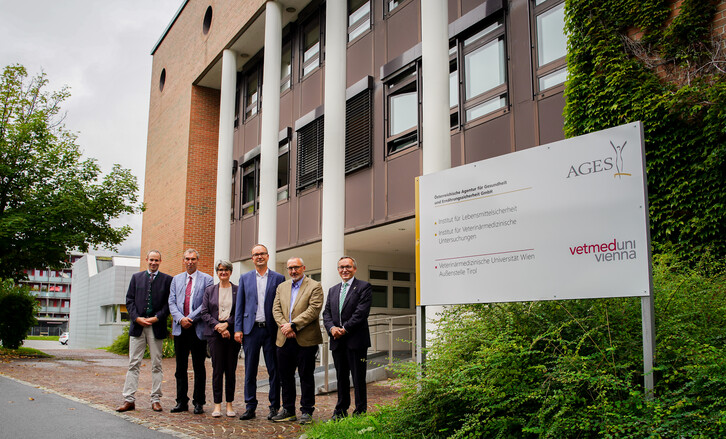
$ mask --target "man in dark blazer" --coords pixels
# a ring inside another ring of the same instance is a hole
[[[324,325],[329,336],[329,342],[335,366],[337,378],[337,402],[333,415],[333,420],[347,416],[347,411],[351,403],[350,394],[349,374],[351,374],[355,393],[355,406],[354,415],[365,413],[367,409],[366,374],[367,349],[372,345],[367,321],[372,303],[372,288],[370,283],[354,278],[357,268],[357,263],[352,257],[344,256],[338,260],[338,273],[343,281],[329,289],[328,296],[323,315]]]
[[[258,402],[256,396],[256,381],[261,348],[262,349],[269,378],[269,419],[276,415],[280,405],[280,383],[278,374],[275,341],[277,333],[277,326],[272,314],[272,308],[277,288],[285,279],[283,275],[268,269],[269,254],[267,248],[261,244],[257,244],[251,249],[252,259],[256,269],[240,275],[237,292],[235,323],[235,340],[242,343],[245,357],[245,370],[244,393],[246,410],[240,417],[241,421],[255,418],[255,412]]]
[[[169,314],[168,299],[172,277],[159,271],[159,266],[161,262],[161,253],[157,250],[152,250],[147,253],[146,260],[149,269],[133,274],[126,296],[126,306],[130,321],[129,334],[129,364],[123,391],[124,402],[116,411],[123,412],[135,409],[135,394],[138,388],[138,381],[139,371],[146,347],[148,345],[151,357],[152,369],[151,408],[155,411],[161,411],[161,386],[163,378],[162,367],[162,353],[163,339],[167,337],[167,318]]]
[[[207,347],[202,320],[200,313],[205,289],[213,283],[213,278],[209,275],[198,270],[199,253],[194,249],[187,249],[183,255],[183,261],[186,271],[175,276],[172,281],[168,301],[169,309],[173,320],[172,333],[174,340],[176,363],[176,369],[175,373],[177,394],[176,401],[176,406],[171,409],[172,413],[188,411],[188,359],[191,352],[194,375],[194,385],[193,396],[194,414],[202,414],[204,405],[206,401],[206,370],[205,366]]]

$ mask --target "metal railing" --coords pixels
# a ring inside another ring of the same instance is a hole
[[[368,352],[368,356],[383,352],[387,352],[388,364],[391,365],[394,361],[394,343],[397,341],[402,341],[410,345],[411,359],[416,359],[415,326],[415,314],[397,315],[379,315],[371,315],[368,320],[372,344]],[[321,331],[325,334],[322,346],[321,366],[324,366],[324,390],[329,393],[329,365],[331,364],[329,356],[329,338],[325,329],[321,324]],[[388,349],[379,349],[378,335],[384,335],[388,337]]]

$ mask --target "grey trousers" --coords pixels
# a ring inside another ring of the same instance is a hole
[[[151,402],[160,402],[162,394],[161,387],[163,378],[162,365],[162,356],[163,340],[154,338],[152,326],[143,327],[142,335],[138,337],[130,336],[129,347],[129,364],[124,386],[123,391],[123,396],[126,402],[135,402],[135,394],[138,388],[138,382],[140,366],[148,343],[152,365],[151,371],[152,373]]]

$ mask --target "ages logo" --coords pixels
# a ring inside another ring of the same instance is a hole
[[[623,156],[623,151],[628,141],[624,141],[622,145],[617,145],[610,141],[610,144],[614,152],[614,155],[598,158],[588,161],[583,162],[578,165],[571,165],[566,178],[575,177],[610,171],[615,170],[613,177],[621,178],[624,176],[632,176],[632,174],[625,171]]]

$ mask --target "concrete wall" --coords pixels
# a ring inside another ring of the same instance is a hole
[[[90,349],[108,346],[121,334],[128,322],[112,321],[117,319],[120,310],[119,306],[125,306],[125,296],[131,277],[138,270],[139,258],[113,257],[113,266],[98,272],[96,257],[92,255],[86,255],[73,265],[73,277],[72,286],[74,299],[71,303],[71,313],[69,325],[70,338],[69,345],[73,348],[85,348]],[[115,313],[110,311],[116,306]]]

